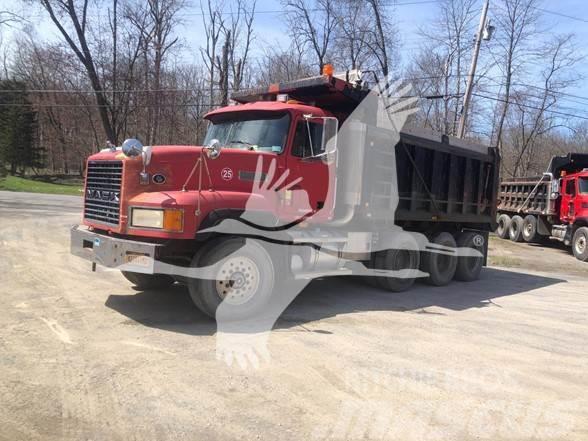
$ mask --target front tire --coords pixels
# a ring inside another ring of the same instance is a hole
[[[147,274],[125,271],[121,271],[122,275],[128,280],[137,288],[142,290],[153,289],[161,289],[170,286],[175,282],[174,278],[168,275],[162,274]]]
[[[572,247],[574,256],[579,260],[583,262],[588,261],[588,227],[580,227],[575,231],[572,242]]]
[[[249,318],[261,312],[271,297],[275,282],[275,267],[270,255],[260,242],[252,239],[231,238],[222,241],[202,255],[198,262],[193,262],[193,266],[203,267],[211,267],[213,271],[211,279],[191,279],[188,285],[190,294],[195,305],[207,315],[213,318],[219,319],[219,313],[222,309],[222,319],[235,320]]]

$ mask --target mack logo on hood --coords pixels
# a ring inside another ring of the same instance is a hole
[[[90,199],[106,201],[112,201],[117,202],[119,201],[120,193],[115,191],[101,190],[91,189],[87,189],[86,194],[87,198]]]

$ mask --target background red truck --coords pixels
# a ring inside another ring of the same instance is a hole
[[[546,172],[540,177],[525,177],[504,181],[500,184],[497,234],[502,238],[508,238],[517,242],[536,242],[544,238],[551,238],[562,242],[571,247],[576,258],[582,261],[588,261],[588,154],[570,153],[566,156],[553,156]]]
[[[354,262],[372,270],[424,270],[431,285],[446,285],[454,279],[469,281],[477,279],[486,260],[488,232],[495,228],[499,157],[496,149],[437,134],[409,130],[391,131],[357,121],[346,135],[356,138],[349,148],[333,142],[338,128],[372,92],[348,74],[343,78],[331,75],[313,77],[233,96],[238,105],[217,109],[206,116],[210,124],[204,147],[190,146],[145,147],[127,140],[124,149],[107,149],[90,157],[87,162],[83,225],[71,230],[71,252],[103,266],[123,269],[124,276],[140,288],[162,287],[178,281],[187,284],[194,303],[212,318],[223,300],[235,299],[235,310],[268,298],[279,280],[354,274],[349,264]],[[289,176],[282,184],[290,187],[258,213],[273,225],[288,223],[301,216],[297,195],[303,194],[312,215],[297,222],[295,231],[288,231],[282,256],[271,255],[269,241],[241,234],[216,234],[205,231],[227,219],[241,219],[247,205],[260,196],[253,191],[258,179],[276,182],[287,169]],[[209,280],[188,278],[170,273],[169,268],[201,268],[227,256],[231,257]],[[416,277],[383,277],[374,273],[366,280],[392,292],[409,289]],[[455,248],[477,250],[469,256],[452,253]],[[329,172],[329,166],[337,166],[336,180]],[[442,247],[447,253],[431,252]],[[264,167],[257,168],[261,158]]]

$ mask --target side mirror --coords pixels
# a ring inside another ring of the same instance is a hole
[[[333,117],[326,117],[322,119],[324,119],[322,139],[322,150],[326,155],[333,154],[337,151],[338,119]]]
[[[213,160],[218,158],[220,155],[222,147],[219,140],[218,139],[214,139],[210,141],[209,145],[205,147],[206,153],[208,157],[209,158]]]
[[[327,158],[335,153],[337,149],[337,144],[338,122],[337,118],[331,117],[314,117],[309,115],[305,117],[311,151],[311,155],[305,159],[318,158]],[[311,129],[310,123],[312,119],[321,121],[322,130],[320,147],[318,151],[314,151],[315,141],[313,138],[313,132]]]
[[[141,155],[143,151],[143,145],[139,140],[131,138],[124,141],[122,145],[122,150],[125,155],[129,157],[132,157]]]

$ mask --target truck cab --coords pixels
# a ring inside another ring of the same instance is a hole
[[[588,169],[581,172],[565,175],[561,180],[560,189],[561,187],[561,222],[569,224],[579,224],[588,225]]]
[[[190,239],[195,237],[202,224],[209,224],[216,210],[223,210],[237,217],[245,208],[257,179],[263,178],[274,164],[273,175],[276,179],[288,172],[282,183],[285,187],[296,179],[301,178],[287,194],[288,200],[260,198],[258,209],[272,213],[278,218],[292,221],[310,212],[322,211],[314,222],[325,220],[332,216],[332,202],[326,203],[329,175],[324,157],[323,127],[334,118],[320,108],[295,103],[279,102],[263,102],[238,106],[230,106],[209,113],[205,118],[211,123],[204,142],[205,146],[213,142],[222,145],[222,153],[212,161],[209,157],[205,164],[197,162],[206,150],[203,146],[156,146],[140,152],[135,156],[126,154],[120,149],[106,149],[88,158],[85,185],[84,225],[112,234],[159,238]]]

